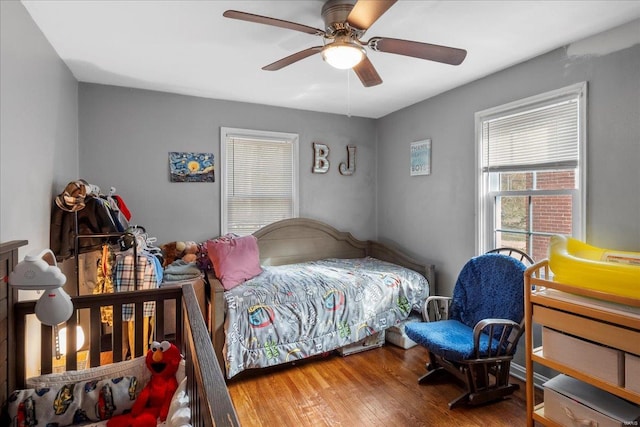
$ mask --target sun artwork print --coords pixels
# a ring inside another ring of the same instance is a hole
[[[215,182],[214,167],[214,153],[209,153],[169,152],[170,178],[171,182]]]

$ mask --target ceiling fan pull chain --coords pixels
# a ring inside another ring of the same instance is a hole
[[[347,117],[351,118],[350,105],[350,99],[351,95],[350,88],[350,69],[348,69],[346,70],[347,78]]]

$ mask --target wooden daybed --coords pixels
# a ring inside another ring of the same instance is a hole
[[[429,294],[435,294],[435,269],[433,265],[422,263],[394,248],[378,242],[357,240],[350,233],[338,231],[331,226],[316,220],[301,218],[295,218],[277,222],[267,226],[254,233],[258,243],[260,263],[263,266],[279,266],[326,259],[330,258],[351,259],[370,257],[395,264],[417,272],[428,280]],[[213,273],[209,273],[207,278],[211,286],[211,333],[214,349],[220,366],[226,366],[223,351],[225,343],[225,289]]]

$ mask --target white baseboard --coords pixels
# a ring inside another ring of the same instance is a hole
[[[523,381],[526,381],[526,368],[516,363],[512,362],[510,368],[510,375]],[[533,376],[534,384],[537,388],[542,388],[542,384],[548,380],[548,378],[538,373],[534,372]]]

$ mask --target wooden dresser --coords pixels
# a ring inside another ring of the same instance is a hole
[[[533,362],[538,363],[636,404],[640,404],[640,391],[636,388],[638,381],[629,381],[632,364],[624,361],[636,360],[640,352],[640,299],[613,295],[558,283],[547,279],[550,273],[547,259],[528,268],[525,273],[525,318],[527,425],[532,427],[535,421],[544,425],[555,426],[559,424],[545,416],[544,403],[534,404]],[[556,346],[553,352],[544,350],[545,328],[549,333],[548,337],[560,336],[586,347],[591,346],[595,352],[599,351],[617,354],[617,358],[605,364],[604,359],[589,360],[590,351],[577,351],[563,345]],[[543,326],[543,347],[533,348],[531,330],[534,322]],[[613,372],[607,377],[602,375],[608,370]]]

